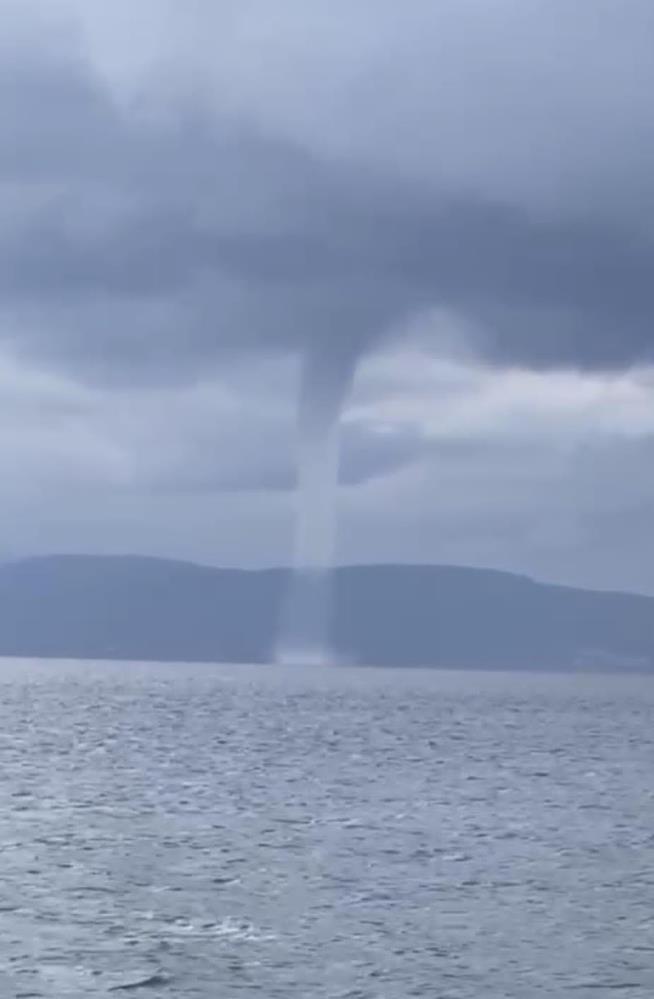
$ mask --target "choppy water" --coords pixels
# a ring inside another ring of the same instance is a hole
[[[456,674],[345,669],[231,668],[4,662],[0,669],[0,995],[7,997],[159,996],[163,997],[308,997],[477,999],[617,995],[634,998],[654,995],[654,681],[636,678]]]

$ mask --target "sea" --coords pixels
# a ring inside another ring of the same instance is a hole
[[[454,672],[343,667],[211,666],[3,660],[0,667],[0,994],[5,999],[113,996],[294,999],[529,999],[539,997],[651,999],[654,994],[654,678],[632,676]]]

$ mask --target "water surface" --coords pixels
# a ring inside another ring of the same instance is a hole
[[[0,994],[4,997],[138,996],[405,999],[412,996],[475,999],[618,995],[634,999],[654,995],[654,681],[643,678],[266,667],[261,668],[8,661],[0,664]]]

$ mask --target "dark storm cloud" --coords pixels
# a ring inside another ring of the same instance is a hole
[[[573,211],[552,216],[443,184],[403,180],[369,164],[322,159],[297,143],[214,113],[198,98],[130,106],[116,104],[88,63],[25,45],[3,55],[0,106],[5,138],[0,155],[0,304],[11,317],[1,333],[23,350],[40,353],[93,374],[100,369],[160,377],[201,370],[234,349],[303,347],[313,343],[336,350],[359,352],[419,309],[442,304],[477,322],[486,354],[504,360],[538,364],[624,365],[652,355],[654,243],[634,218],[595,218]]]

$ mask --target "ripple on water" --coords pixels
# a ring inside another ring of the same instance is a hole
[[[651,728],[654,684],[639,678],[487,676],[405,671],[6,663],[0,665],[0,857],[0,996],[63,999],[126,994],[208,999],[218,995],[386,999],[432,994],[451,999],[513,999],[614,994],[639,999],[654,994],[653,860],[654,796],[651,790],[654,750]]]

